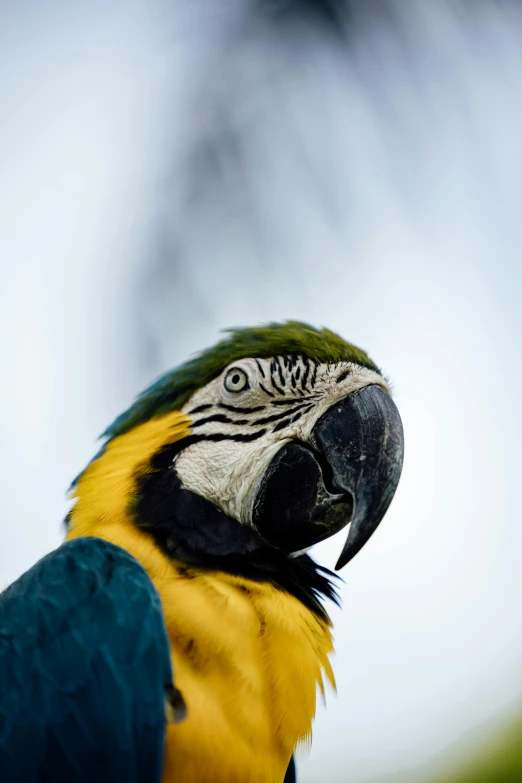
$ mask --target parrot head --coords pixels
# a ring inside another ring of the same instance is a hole
[[[349,525],[348,537],[335,568],[341,568],[355,556],[376,529],[388,509],[400,478],[403,456],[403,433],[401,420],[384,377],[366,353],[327,329],[319,330],[297,321],[256,328],[230,330],[228,338],[157,380],[106,431],[107,444],[72,486],[78,500],[70,518],[78,511],[98,517],[122,516],[153,536],[172,557],[189,562],[218,562],[223,558],[255,557],[261,547],[295,555]]]

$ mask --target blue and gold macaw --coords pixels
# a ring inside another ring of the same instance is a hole
[[[327,330],[289,321],[258,328],[234,330],[219,344],[157,380],[107,429],[105,446],[75,481],[65,543],[34,566],[0,596],[0,782],[55,783],[83,781],[141,783],[280,783],[294,779],[292,755],[296,745],[310,734],[318,687],[334,679],[329,660],[332,649],[331,627],[322,599],[335,599],[330,572],[315,563],[304,551],[350,523],[349,534],[336,568],[344,566],[368,540],[386,513],[400,477],[403,451],[402,425],[385,378],[366,353]]]

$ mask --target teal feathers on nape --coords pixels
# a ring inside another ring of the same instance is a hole
[[[138,396],[134,403],[107,428],[102,437],[114,438],[153,418],[181,408],[195,391],[204,386],[216,377],[232,362],[249,357],[263,358],[287,354],[304,355],[318,363],[334,364],[343,361],[354,362],[378,372],[378,368],[365,352],[326,328],[318,329],[300,321],[289,321],[281,323],[271,323],[265,326],[246,328],[234,328],[227,330],[229,336],[185,363],[164,374]]]

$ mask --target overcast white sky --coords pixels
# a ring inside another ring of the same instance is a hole
[[[513,2],[422,0],[374,5],[390,13],[356,15],[348,42],[333,44],[303,23],[278,34],[269,24],[249,24],[246,3],[229,0],[218,14],[212,3],[200,4],[198,14],[158,2],[66,3],[50,0],[44,7],[23,0],[2,6],[0,24],[0,326],[1,332],[0,453],[0,583],[6,584],[61,541],[65,489],[96,449],[95,437],[154,376],[214,340],[222,327],[296,317],[333,328],[367,349],[392,380],[406,432],[406,462],[399,492],[379,532],[344,573],[343,611],[334,611],[338,692],[318,714],[311,754],[299,758],[300,783],[360,783],[419,768],[492,716],[507,714],[522,697],[522,589],[519,496],[522,223],[520,219],[522,159],[522,14]],[[332,566],[343,543],[337,539],[316,549],[320,561]]]

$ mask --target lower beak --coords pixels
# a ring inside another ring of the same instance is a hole
[[[369,385],[343,399],[324,414],[315,425],[309,443],[291,442],[282,447],[268,467],[255,503],[253,521],[260,532],[272,544],[290,551],[298,551],[331,536],[350,523],[349,534],[336,566],[337,570],[347,564],[360,550],[375,531],[388,509],[398,484],[402,468],[404,444],[402,423],[397,408],[388,393],[378,385]]]

